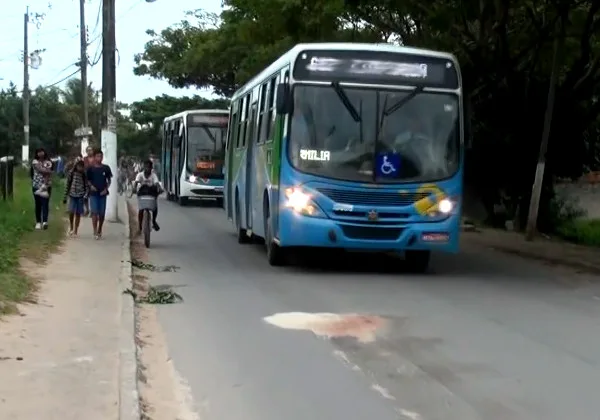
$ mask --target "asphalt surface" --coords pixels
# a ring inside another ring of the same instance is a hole
[[[152,235],[151,264],[180,266],[177,273],[152,273],[152,283],[173,285],[186,301],[179,305],[159,306],[159,318],[166,335],[170,355],[178,372],[188,383],[201,420],[363,420],[367,419],[450,420],[590,420],[600,418],[600,293],[594,284],[580,285],[595,279],[574,272],[484,250],[468,248],[458,256],[437,256],[432,262],[432,274],[417,277],[403,273],[397,260],[358,254],[339,256],[323,253],[289,268],[270,268],[260,245],[239,245],[223,211],[213,207],[181,207],[163,200],[160,204],[161,231]],[[264,317],[287,312],[374,314],[385,318],[386,326],[378,331],[374,342],[364,343],[349,337],[322,339],[311,332],[285,329],[265,323]],[[368,261],[368,268],[358,271]]]

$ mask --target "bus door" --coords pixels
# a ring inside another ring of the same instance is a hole
[[[233,219],[234,204],[233,195],[234,188],[232,187],[233,177],[233,167],[234,143],[236,140],[239,129],[239,120],[238,122],[239,113],[236,102],[231,106],[226,145],[226,152],[224,188],[224,209],[225,207],[228,219]]]
[[[178,133],[177,131],[176,136],[176,142],[178,146],[177,178],[177,189],[178,198],[181,194],[182,177],[185,176],[186,172],[187,144],[186,126],[182,119],[179,123]]]
[[[170,166],[171,170],[171,181],[173,196],[178,197],[179,195],[180,179],[178,170],[179,166],[179,161],[180,149],[181,143],[179,135],[180,129],[180,124],[178,120],[172,122],[171,136],[172,142],[171,162]]]
[[[169,128],[170,124],[169,123],[165,123],[162,128],[162,160],[163,164],[160,176],[161,176],[161,181],[165,187],[168,193],[170,193],[170,167],[171,141]]]
[[[251,106],[248,118],[249,118],[248,130],[246,134],[247,153],[246,160],[245,200],[246,224],[246,229],[252,229],[252,219],[253,199],[253,187],[255,175],[253,171],[254,167],[254,150],[256,141],[256,128],[257,106],[258,101],[255,100]]]

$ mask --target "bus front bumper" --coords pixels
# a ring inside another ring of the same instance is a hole
[[[208,198],[223,198],[223,186],[209,185],[199,185],[194,183],[185,182],[185,191],[181,192],[190,198],[199,198],[203,199]]]
[[[459,215],[453,215],[443,221],[384,225],[348,223],[330,219],[303,216],[286,209],[280,212],[278,240],[281,246],[320,247],[336,248],[371,251],[383,251],[432,250],[451,253],[458,253],[459,245],[460,219]]]

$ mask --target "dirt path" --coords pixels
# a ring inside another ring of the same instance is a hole
[[[0,320],[0,419],[21,420],[101,420],[116,419],[118,414],[119,317],[121,300],[118,283],[121,270],[122,243],[124,236],[122,225],[108,225],[103,241],[94,241],[86,219],[82,225],[81,238],[68,240],[59,253],[52,256],[46,265],[41,267],[30,264],[26,267],[29,274],[40,280],[37,304],[21,305],[20,316],[10,316]]]

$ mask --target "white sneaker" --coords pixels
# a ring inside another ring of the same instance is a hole
[[[36,223],[35,228],[37,230],[41,230],[42,228],[42,224],[40,223]]]
[[[46,222],[45,221],[42,225],[42,229],[47,230],[48,228],[48,223]]]

